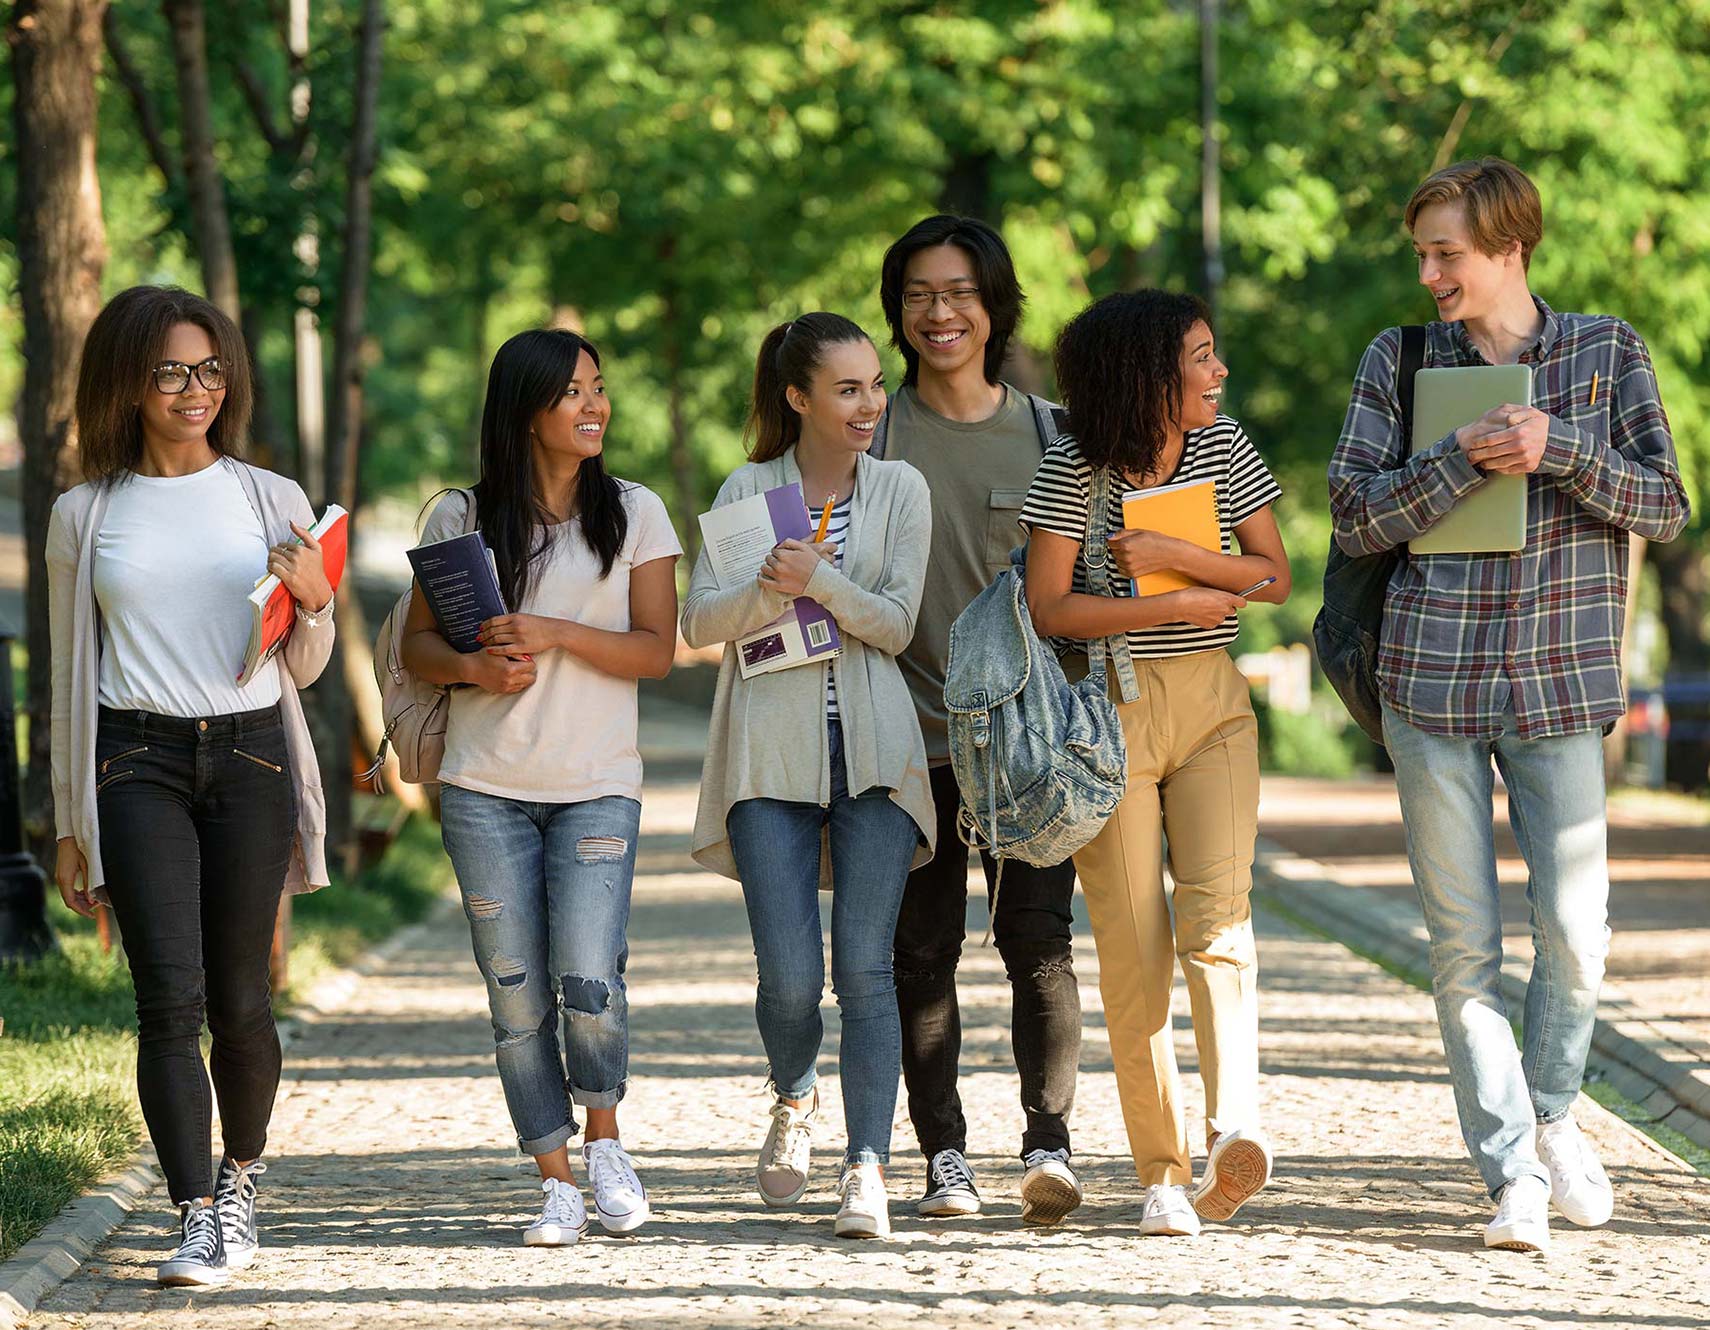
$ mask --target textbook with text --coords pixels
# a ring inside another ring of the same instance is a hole
[[[262,666],[273,658],[288,636],[295,622],[297,602],[275,573],[259,578],[248,598],[251,615],[250,633],[237,681],[240,686],[248,683]],[[348,547],[348,513],[337,504],[330,504],[309,530],[321,546],[326,576],[335,594],[345,569]]]
[[[1216,501],[1215,480],[1205,479],[1125,492],[1123,496],[1123,516],[1125,529],[1152,531],[1186,540],[1212,552],[1222,552],[1222,538]],[[1131,593],[1140,596],[1153,596],[1198,585],[1172,568],[1146,574],[1131,584]]]
[[[507,613],[493,557],[480,532],[474,531],[413,548],[407,552],[416,580],[446,641],[461,653],[469,654],[481,649],[476,634],[482,622]]]
[[[793,482],[703,513],[699,518],[706,550],[721,589],[733,589],[754,581],[770,549],[783,540],[811,541],[812,532],[800,485]],[[840,654],[842,645],[835,619],[827,609],[805,595],[794,599],[781,617],[735,640],[740,674],[745,679],[798,665],[821,662]]]

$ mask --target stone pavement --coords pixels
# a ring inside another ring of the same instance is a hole
[[[897,1204],[893,1242],[850,1244],[829,1235],[840,1120],[829,1006],[826,1103],[815,1182],[801,1210],[769,1213],[754,1197],[750,1168],[765,1126],[764,1070],[752,1017],[752,954],[736,887],[695,871],[686,856],[694,783],[657,782],[648,793],[632,932],[633,1082],[623,1112],[626,1140],[651,1188],[657,1217],[634,1239],[591,1237],[570,1250],[525,1250],[518,1240],[539,1194],[514,1147],[492,1061],[490,1029],[461,914],[451,913],[353,989],[338,1011],[314,1017],[291,1048],[263,1186],[265,1251],[224,1290],[203,1294],[153,1288],[150,1272],[170,1240],[159,1194],[30,1319],[31,1330],[129,1330],[443,1327],[924,1326],[1288,1326],[1703,1325],[1710,1317],[1710,1183],[1586,1100],[1580,1115],[1620,1188],[1617,1220],[1600,1232],[1559,1229],[1549,1258],[1483,1252],[1477,1241],[1488,1206],[1460,1146],[1429,998],[1353,955],[1270,916],[1261,919],[1265,1100],[1281,1158],[1276,1183],[1232,1225],[1210,1226],[1198,1241],[1138,1238],[1139,1190],[1123,1140],[1089,937],[1078,946],[1087,1033],[1074,1127],[1088,1204],[1055,1231],[1021,1228],[1013,1151],[1021,1128],[1007,1046],[1007,994],[995,953],[977,948],[977,916],[965,964],[964,1094],[989,1213],[974,1221],[923,1221]],[[923,1167],[900,1113],[891,1178],[901,1200],[919,1191]],[[1197,1096],[1191,1031],[1177,1014],[1178,1051]]]
[[[1665,800],[1630,790],[1613,796],[1609,818],[1612,945],[1599,1010],[1604,1025],[1623,1033],[1650,1082],[1673,1087],[1650,1104],[1658,1117],[1710,1147],[1710,814],[1684,800]],[[1261,836],[1314,863],[1322,876],[1372,899],[1371,920],[1377,927],[1398,919],[1422,929],[1392,777],[1333,782],[1266,776],[1260,818]],[[1505,800],[1499,786],[1496,807],[1496,838],[1510,976],[1521,978],[1531,966],[1532,944],[1525,893],[1526,870],[1508,825]],[[1613,1076],[1624,1093],[1643,1103],[1650,1100],[1642,1082],[1624,1078],[1616,1066]],[[1327,918],[1314,921],[1345,937]]]

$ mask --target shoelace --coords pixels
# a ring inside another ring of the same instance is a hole
[[[779,1102],[772,1111],[772,1116],[779,1126],[779,1142],[776,1154],[777,1160],[798,1171],[803,1171],[803,1156],[811,1153],[812,1129],[812,1111],[805,1113]]]
[[[589,1166],[592,1182],[597,1192],[620,1186],[627,1190],[631,1188],[630,1176],[633,1172],[633,1159],[619,1147],[608,1147],[589,1150]]]
[[[213,1206],[198,1205],[187,1209],[181,1222],[182,1232],[181,1242],[172,1259],[197,1262],[212,1265],[218,1249],[219,1232],[218,1217]]]
[[[574,1198],[576,1194],[574,1185],[554,1179],[543,1180],[542,1188],[546,1195],[543,1217],[544,1222],[567,1224],[576,1222]]]
[[[1023,1158],[1024,1167],[1030,1170],[1039,1166],[1048,1161],[1055,1161],[1067,1165],[1069,1157],[1068,1151],[1061,1149],[1048,1150],[1040,1148],[1027,1152]]]
[[[1183,1186],[1170,1184],[1149,1192],[1143,1207],[1143,1216],[1148,1216],[1173,1207],[1171,1203],[1179,1199],[1182,1204],[1186,1205],[1186,1191]]]
[[[846,1169],[838,1185],[839,1193],[845,1203],[875,1205],[874,1194],[882,1189],[882,1183],[875,1171],[857,1166]]]
[[[258,1160],[243,1168],[238,1168],[229,1160],[222,1163],[219,1182],[216,1186],[216,1209],[223,1228],[240,1229],[247,1225],[247,1210],[257,1194],[255,1178],[266,1171],[266,1164]]]
[[[1583,1138],[1574,1124],[1552,1133],[1550,1139],[1550,1151],[1571,1176],[1576,1177],[1588,1173],[1585,1160]]]
[[[950,1150],[940,1151],[932,1160],[931,1169],[934,1180],[944,1187],[965,1187],[970,1189],[974,1188],[974,1177],[963,1156],[958,1152]]]

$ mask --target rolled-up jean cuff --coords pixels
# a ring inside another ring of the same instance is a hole
[[[798,1102],[807,1098],[814,1090],[817,1084],[817,1068],[810,1067],[800,1086],[786,1087],[778,1081],[775,1075],[769,1075],[770,1086],[775,1096],[788,1100]]]
[[[1539,1114],[1537,1120],[1539,1126],[1549,1126],[1561,1121],[1571,1115],[1572,1109],[1571,1105],[1549,1115]]]
[[[627,1085],[627,1080],[614,1089],[597,1091],[571,1087],[570,1094],[573,1103],[586,1109],[614,1109],[625,1096]]]
[[[867,1147],[863,1149],[847,1151],[844,1158],[844,1167],[852,1167],[872,1164],[886,1167],[889,1163],[889,1151],[880,1152]]]
[[[579,1125],[572,1120],[545,1136],[531,1140],[518,1139],[519,1149],[524,1155],[535,1156],[550,1154],[563,1147],[580,1131]]]

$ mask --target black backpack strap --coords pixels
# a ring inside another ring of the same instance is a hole
[[[1070,432],[1067,410],[1037,395],[1029,393],[1027,397],[1032,412],[1041,452],[1045,452],[1060,438]]]
[[[886,405],[875,427],[872,441],[867,451],[867,455],[875,460],[883,460],[888,437],[888,419],[893,399],[887,399]]]
[[[1405,325],[1401,327],[1401,347],[1398,361],[1396,385],[1403,433],[1403,461],[1411,456],[1413,443],[1412,436],[1415,377],[1424,364],[1426,341],[1426,328],[1421,325]]]

